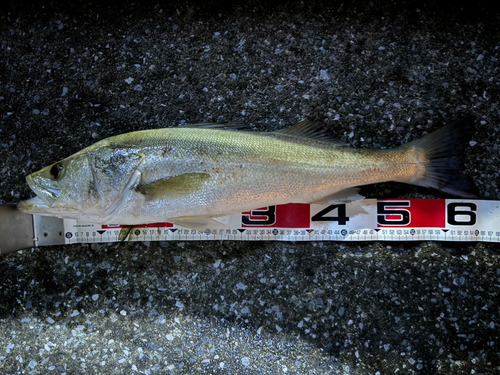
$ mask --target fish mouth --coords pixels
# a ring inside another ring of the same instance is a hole
[[[34,198],[29,199],[18,203],[18,208],[24,211],[32,210],[45,209],[51,207],[53,203],[57,200],[62,190],[44,187],[36,183],[30,175],[26,177],[26,181],[28,185],[31,189],[37,196]]]
[[[36,197],[18,202],[17,205],[17,209],[21,211],[29,213],[32,212],[44,212],[48,207],[45,203],[40,197],[36,196]]]

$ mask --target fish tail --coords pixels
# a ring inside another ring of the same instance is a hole
[[[456,120],[433,132],[425,136],[402,147],[411,147],[415,150],[423,151],[427,166],[422,178],[412,181],[411,183],[419,186],[435,188],[441,191],[466,198],[478,198],[478,190],[471,177],[463,173],[464,165],[458,158],[462,153],[473,135],[475,130],[475,117],[468,116],[461,119]]]

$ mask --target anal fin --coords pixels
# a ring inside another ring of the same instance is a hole
[[[348,188],[337,192],[324,198],[313,202],[309,202],[312,204],[329,204],[337,202],[346,203],[364,199],[365,197],[359,194],[360,188],[355,187],[351,188]]]

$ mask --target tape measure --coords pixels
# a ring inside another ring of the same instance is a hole
[[[128,226],[111,224],[103,225],[36,215],[27,215],[15,210],[15,206],[0,206],[0,233],[11,233],[0,240],[0,254],[34,246],[83,243],[99,243],[127,241],[190,241],[213,240],[258,241],[431,241],[500,242],[500,201],[449,199],[367,199],[348,203],[318,204],[292,204],[264,207],[217,219],[224,224],[217,228],[207,228],[203,232],[168,223]]]
[[[321,205],[313,204],[291,204],[265,207],[218,219],[228,227],[224,229],[207,228],[202,232],[168,223],[160,223],[136,226],[100,225],[85,223],[73,220],[63,220],[64,244],[81,243],[114,242],[126,239],[131,241],[210,240],[232,240],[253,241],[257,240],[280,241],[419,241],[427,240],[440,241],[477,241],[500,242],[500,201],[463,200],[449,199],[370,199],[352,202]]]

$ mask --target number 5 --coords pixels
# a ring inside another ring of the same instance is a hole
[[[377,220],[378,224],[383,225],[404,226],[410,224],[411,218],[410,212],[405,209],[401,209],[401,207],[410,207],[410,201],[382,201],[377,203]],[[389,218],[389,216],[398,216],[401,217],[397,219]]]

